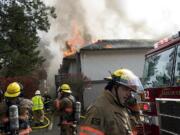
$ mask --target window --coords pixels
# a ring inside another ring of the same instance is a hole
[[[176,59],[175,72],[175,79],[173,80],[175,80],[174,84],[177,86],[180,86],[180,46],[178,46]]]
[[[173,48],[166,50],[157,54],[151,56],[146,59],[144,69],[143,80],[144,88],[152,88],[165,87],[170,86],[172,70],[173,66],[173,60],[175,49]],[[179,73],[180,75],[180,70]]]

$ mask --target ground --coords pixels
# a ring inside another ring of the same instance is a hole
[[[56,125],[58,125],[58,120],[60,119],[56,116],[55,118],[54,116],[53,122],[52,129],[51,126],[48,128],[43,129],[39,129],[33,130],[33,132],[29,134],[32,135],[59,135],[60,133],[60,128]]]

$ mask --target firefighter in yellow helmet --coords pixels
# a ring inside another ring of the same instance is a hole
[[[43,96],[42,98],[40,90],[36,90],[35,92],[35,96],[33,98],[32,96],[33,107],[32,107],[34,122],[35,122],[35,126],[42,126],[44,121],[44,103],[43,103],[44,101]]]
[[[127,69],[121,68],[112,73],[113,74],[109,77],[105,78],[108,82],[101,96],[98,97],[93,105],[90,106],[87,110],[84,121],[80,128],[80,135],[88,134],[89,135],[131,135],[133,134],[132,130],[131,123],[127,107],[126,106],[126,102],[129,98],[131,94],[132,91],[136,92],[138,90],[142,90],[143,88],[141,83],[138,77],[131,71]]]
[[[59,90],[61,94],[66,93],[72,93],[70,86],[67,84],[62,84],[59,89]]]
[[[31,130],[28,120],[29,120],[29,112],[32,107],[32,103],[31,100],[20,97],[21,92],[21,88],[18,82],[13,82],[8,85],[6,90],[4,94],[5,99],[0,105],[0,111],[1,113],[0,120],[4,126],[3,130],[5,130],[2,132],[10,132],[9,124],[10,116],[10,109],[9,109],[12,105],[16,105],[18,109],[19,119],[19,132],[24,131],[28,134]]]
[[[75,99],[73,95],[72,97],[72,92],[70,86],[67,84],[63,84],[59,87],[58,91],[59,90],[61,95],[60,97],[56,99],[56,104],[55,106],[59,114],[60,122],[59,120],[59,125],[61,129],[61,135],[73,135],[74,130],[75,130],[73,126],[74,124],[74,107]]]

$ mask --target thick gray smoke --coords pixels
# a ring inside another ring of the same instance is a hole
[[[63,51],[66,50],[65,43],[68,40],[72,38],[74,29],[73,26],[77,25],[79,31],[81,36],[86,42],[90,41],[90,37],[87,29],[85,23],[84,15],[84,11],[79,0],[73,1],[75,0],[53,0],[55,1],[49,0],[44,1],[47,5],[54,6],[56,9],[57,18],[55,20],[53,19],[50,20],[51,24],[51,27],[48,33],[39,33],[41,38],[41,42],[40,47],[43,53],[41,54],[46,58],[46,62],[48,67],[47,69],[48,75],[48,84],[51,87],[55,86],[54,85],[54,75],[58,73],[58,70],[62,61],[63,55]],[[49,50],[49,52],[46,51]]]
[[[180,9],[178,6],[180,1],[176,0],[171,1],[171,0],[132,0],[43,0],[48,5],[56,7],[57,19],[51,21],[51,30],[47,33],[40,33],[42,39],[42,43],[46,44],[45,48],[46,51],[49,50],[49,56],[46,52],[46,57],[48,56],[49,63],[48,74],[49,80],[53,80],[54,76],[58,71],[59,66],[62,61],[63,54],[63,50],[66,50],[64,42],[72,37],[72,27],[73,23],[77,23],[81,35],[87,43],[90,39],[119,39],[123,38],[130,39],[157,39],[164,36],[174,33],[179,30],[180,24],[179,26],[180,21],[178,13]],[[54,80],[51,84],[54,85]]]

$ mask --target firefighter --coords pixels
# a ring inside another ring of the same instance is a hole
[[[2,102],[4,98],[3,94],[3,90],[1,88],[0,91],[0,104]]]
[[[52,98],[51,97],[48,92],[49,91],[45,91],[43,96],[44,102],[44,107],[46,111],[50,111],[50,107]]]
[[[112,73],[111,77],[104,78],[109,81],[108,82],[101,96],[98,97],[93,105],[90,106],[87,110],[84,121],[80,128],[80,135],[88,134],[89,135],[133,135],[130,118],[128,110],[126,106],[126,103],[130,96],[132,91],[136,92],[139,89],[143,89],[142,85],[139,79],[134,73],[127,69],[121,68]]]
[[[3,90],[1,86],[1,82],[0,84],[0,104],[2,102],[4,98],[4,94]]]
[[[18,116],[18,122],[17,120],[19,126],[15,125],[12,126],[17,127],[15,126],[19,127],[19,134],[22,130],[22,132],[26,132],[27,135],[31,130],[29,123],[29,111],[32,107],[32,103],[31,100],[20,97],[21,89],[20,85],[16,82],[13,82],[8,85],[6,90],[4,94],[5,101],[4,99],[2,103],[0,103],[0,110],[1,114],[0,119],[0,124],[4,125],[3,132],[7,133],[8,132],[12,132],[10,131],[11,129],[10,123],[11,118],[10,114],[17,114]],[[9,112],[12,105],[13,105],[17,106],[18,112],[16,109],[16,112]]]
[[[24,97],[24,88],[22,84],[23,83],[18,82],[19,85],[21,89],[20,97]]]
[[[40,90],[36,90],[35,92],[35,96],[33,98],[32,96],[33,107],[32,107],[34,122],[35,122],[35,126],[40,126],[44,125],[43,121],[44,123],[44,107],[43,98],[42,98]]]
[[[72,92],[70,86],[67,84],[62,84],[59,89],[61,94],[61,97],[57,98],[56,100],[57,104],[56,102],[55,106],[59,113],[59,117],[60,119],[59,123],[61,130],[61,135],[73,135],[74,131],[75,133],[74,120],[74,107],[75,99],[73,95],[72,97]]]

